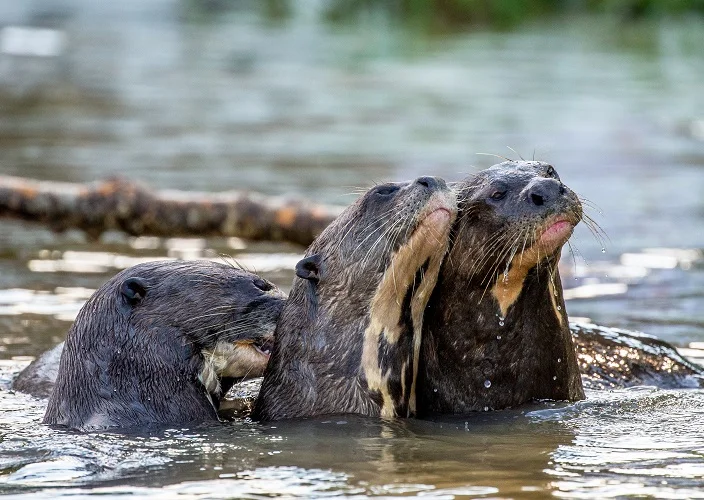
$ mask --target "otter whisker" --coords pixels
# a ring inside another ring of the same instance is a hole
[[[241,263],[231,255],[223,253],[217,254],[225,264],[230,266],[235,269],[250,272],[256,272],[250,269],[249,269]]]
[[[603,215],[603,212],[600,206],[593,201],[576,193],[575,193],[580,203],[591,207],[598,211],[600,215]]]
[[[252,371],[254,367],[252,366],[251,365],[242,377],[240,377],[240,381],[243,382],[247,380],[247,378]]]
[[[505,247],[500,253],[493,270],[491,274],[491,278],[493,281],[498,274],[498,272],[503,262],[506,261],[506,266],[503,274],[505,279],[507,279],[511,263],[512,258],[517,250],[517,246],[518,237],[511,235],[513,237],[507,238]]]
[[[492,257],[496,257],[493,265],[491,265],[488,271],[480,281],[480,283],[486,283],[488,285],[495,281],[499,267],[510,251],[514,242],[517,240],[518,230],[511,233],[504,233],[503,238],[488,251],[485,251],[485,256],[482,260],[481,267]],[[477,270],[481,268],[478,266]]]
[[[189,329],[187,333],[192,334],[200,331],[213,329],[213,333],[212,333],[195,340],[202,341],[217,336],[221,335],[224,330],[223,329],[231,325],[236,324],[243,330],[248,329],[252,326],[255,326],[260,323],[259,318],[247,318],[246,320],[239,318],[241,319],[235,319],[217,324],[210,324],[194,329]]]
[[[490,238],[482,243],[481,247],[486,257],[488,255],[490,250],[494,248],[504,240],[508,236],[504,233],[496,232],[498,233],[493,234]],[[462,267],[464,265],[467,259],[471,257],[470,253],[467,253],[461,263]],[[480,261],[476,261],[470,269],[472,271],[480,265]]]
[[[525,254],[525,251],[528,240],[528,238],[530,231],[526,230],[524,234],[524,240],[520,256],[519,266],[523,264],[523,258]]]
[[[515,256],[518,249],[518,244],[512,246],[512,250],[506,262],[506,266],[504,272],[504,277],[507,278],[510,266],[511,266],[512,261]]]
[[[391,220],[386,221],[373,232],[372,232],[357,245],[356,249],[361,248],[364,243],[372,236],[377,232],[378,234],[376,240],[371,244],[369,249],[359,262],[363,265],[367,264],[367,259],[376,248],[379,243],[385,236],[389,234],[390,230],[394,227],[394,221],[390,219]]]
[[[509,146],[505,146],[509,149],[514,153],[523,161],[525,161],[525,159],[513,148]]]
[[[537,262],[536,266],[537,274],[537,279],[540,284],[540,271],[541,267],[540,267],[543,260],[543,259],[540,254],[540,250],[541,248],[539,245],[537,248]],[[536,234],[537,228],[538,227],[534,228],[533,239],[537,239],[538,235]]]
[[[368,259],[372,254],[381,240],[391,234],[392,231],[398,226],[403,223],[403,219],[394,219],[390,219],[391,223],[390,225],[385,222],[388,227],[382,232],[374,243],[367,252],[361,261],[362,267],[366,266]],[[389,238],[390,241],[393,238]],[[367,240],[365,239],[362,243]],[[379,228],[383,227],[383,225]]]
[[[379,221],[386,219],[388,216],[394,212],[394,209],[389,209],[389,210],[378,215],[374,218],[365,226],[363,226],[360,232],[364,233],[371,229],[372,226],[379,223]],[[392,221],[388,219],[379,227],[383,227],[384,225]],[[357,219],[352,219],[353,222]]]
[[[184,323],[187,323],[199,320],[203,318],[208,317],[219,315],[228,314],[230,310],[234,310],[234,307],[230,305],[223,306],[219,306],[208,310],[211,311],[214,309],[225,309],[225,310],[213,313],[209,312],[195,317],[184,320]]]
[[[391,209],[381,214],[376,217],[365,226],[363,228],[361,232],[363,233],[369,231],[367,237],[359,243],[358,247],[365,243],[372,235],[373,237],[375,231],[379,231],[390,224],[394,222],[392,218],[390,218],[385,221],[378,227],[374,230],[370,230],[372,225],[376,224],[394,211]],[[352,226],[343,236],[339,241],[338,245],[334,248],[338,248],[354,226]],[[350,219],[343,228],[343,229],[352,222],[356,222],[356,218],[350,218]]]
[[[389,251],[396,240],[397,240],[400,227],[404,220],[400,220],[388,227],[388,228],[377,240],[370,248],[362,260],[362,266],[366,266],[373,253],[382,240],[386,240],[383,247],[385,252]]]
[[[503,247],[506,243],[512,239],[508,233],[500,234],[498,238],[495,238],[493,242],[491,241],[482,248],[482,254],[481,258],[476,260],[469,269],[469,273],[473,273],[482,269],[493,257],[493,253],[498,249]],[[465,261],[471,256],[467,255]]]
[[[219,336],[222,332],[222,328],[226,327],[230,325],[243,322],[240,320],[234,320],[218,324],[211,324],[201,327],[194,329],[189,329],[187,333],[192,334],[205,330],[215,330],[213,333],[194,340],[190,343],[203,341],[215,336]]]
[[[570,253],[572,257],[574,269],[574,274],[576,277],[577,271],[577,264],[575,250],[572,245],[570,241],[567,241],[567,243]]]
[[[486,281],[484,289],[481,296],[480,295],[479,303],[481,303],[489,288],[498,278],[498,271],[499,267],[506,257],[511,250],[512,246],[510,239],[500,253],[498,258],[495,264],[487,274],[482,282]]]
[[[589,216],[585,215],[584,221],[586,226],[592,234],[596,241],[605,249],[607,240],[608,240],[610,244],[610,239],[603,229],[594,222]]]
[[[470,274],[480,269],[493,257],[495,250],[501,247],[511,240],[515,239],[514,234],[508,232],[504,233],[499,232],[486,242],[482,244],[483,257],[475,262],[470,268]],[[465,258],[462,264],[469,258],[469,253]]]
[[[196,321],[203,318],[212,316],[238,312],[247,306],[236,306],[232,304],[224,304],[226,305],[216,306],[208,309],[204,314],[191,318],[184,320],[184,324],[185,323]],[[215,313],[211,313],[211,312],[219,309],[224,309],[226,310]]]
[[[502,159],[506,161],[514,161],[508,158],[497,154],[491,153],[484,153],[480,152],[478,153],[474,153],[478,155],[489,156],[498,157],[496,158]]]

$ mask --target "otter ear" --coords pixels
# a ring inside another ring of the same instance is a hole
[[[322,258],[320,254],[315,254],[305,258],[298,262],[296,266],[296,275],[301,278],[316,283],[320,280],[321,269],[320,269]]]
[[[120,291],[123,296],[130,305],[135,305],[141,301],[146,296],[147,288],[147,283],[144,279],[137,277],[130,277],[125,280],[120,287]]]

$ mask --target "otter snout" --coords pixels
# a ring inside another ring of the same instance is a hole
[[[528,203],[532,207],[541,207],[548,208],[552,205],[565,194],[565,186],[559,180],[552,178],[545,178],[539,177],[531,180],[521,193],[521,199]]]
[[[432,191],[440,189],[446,189],[447,187],[446,182],[442,178],[429,176],[423,176],[416,179],[414,183],[428,189]]]

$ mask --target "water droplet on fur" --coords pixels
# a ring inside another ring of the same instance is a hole
[[[558,305],[557,308],[558,311],[561,311],[562,310],[561,306]]]
[[[433,392],[437,393],[439,391],[437,390],[439,389],[435,388],[434,387]]]
[[[491,386],[491,381],[489,380],[485,380],[484,385],[485,388],[490,388]]]
[[[489,410],[488,406],[485,406],[484,409],[484,411],[488,411]]]
[[[553,380],[556,380],[557,378],[557,376],[553,376]]]
[[[505,324],[503,320],[500,320],[499,322],[499,326],[504,326]]]
[[[560,363],[561,362],[561,358],[557,358],[557,362]]]
[[[501,340],[502,336],[501,335],[497,335],[497,340]]]

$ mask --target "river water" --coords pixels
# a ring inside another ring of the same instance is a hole
[[[255,10],[219,3],[160,1],[87,2],[83,0],[0,2],[0,173],[83,183],[118,174],[161,188],[200,190],[250,189],[278,195],[298,195],[340,205],[350,203],[358,190],[375,182],[432,174],[455,180],[500,160],[477,153],[550,160],[566,183],[599,208],[589,211],[609,237],[604,244],[579,227],[572,241],[576,255],[564,252],[562,267],[569,314],[602,324],[641,330],[665,338],[693,356],[701,356],[704,339],[704,26],[699,18],[625,27],[603,19],[552,20],[511,31],[428,36],[393,26],[372,15],[351,27],[320,24],[310,0],[285,23],[262,19]],[[154,431],[143,435],[80,434],[49,429],[40,424],[45,402],[8,390],[12,379],[29,360],[61,340],[85,298],[117,270],[152,257],[214,258],[227,253],[288,290],[301,248],[228,239],[138,239],[111,234],[93,243],[74,231],[58,236],[40,228],[0,220],[0,493],[33,498],[85,497],[215,498],[417,496],[433,498],[605,498],[637,495],[668,498],[704,498],[704,396],[700,390],[661,390],[650,387],[587,393],[587,400],[573,405],[551,403],[435,421],[386,421],[348,417],[263,425],[246,422]],[[16,54],[12,26],[48,28],[53,35],[38,45],[45,55]]]

